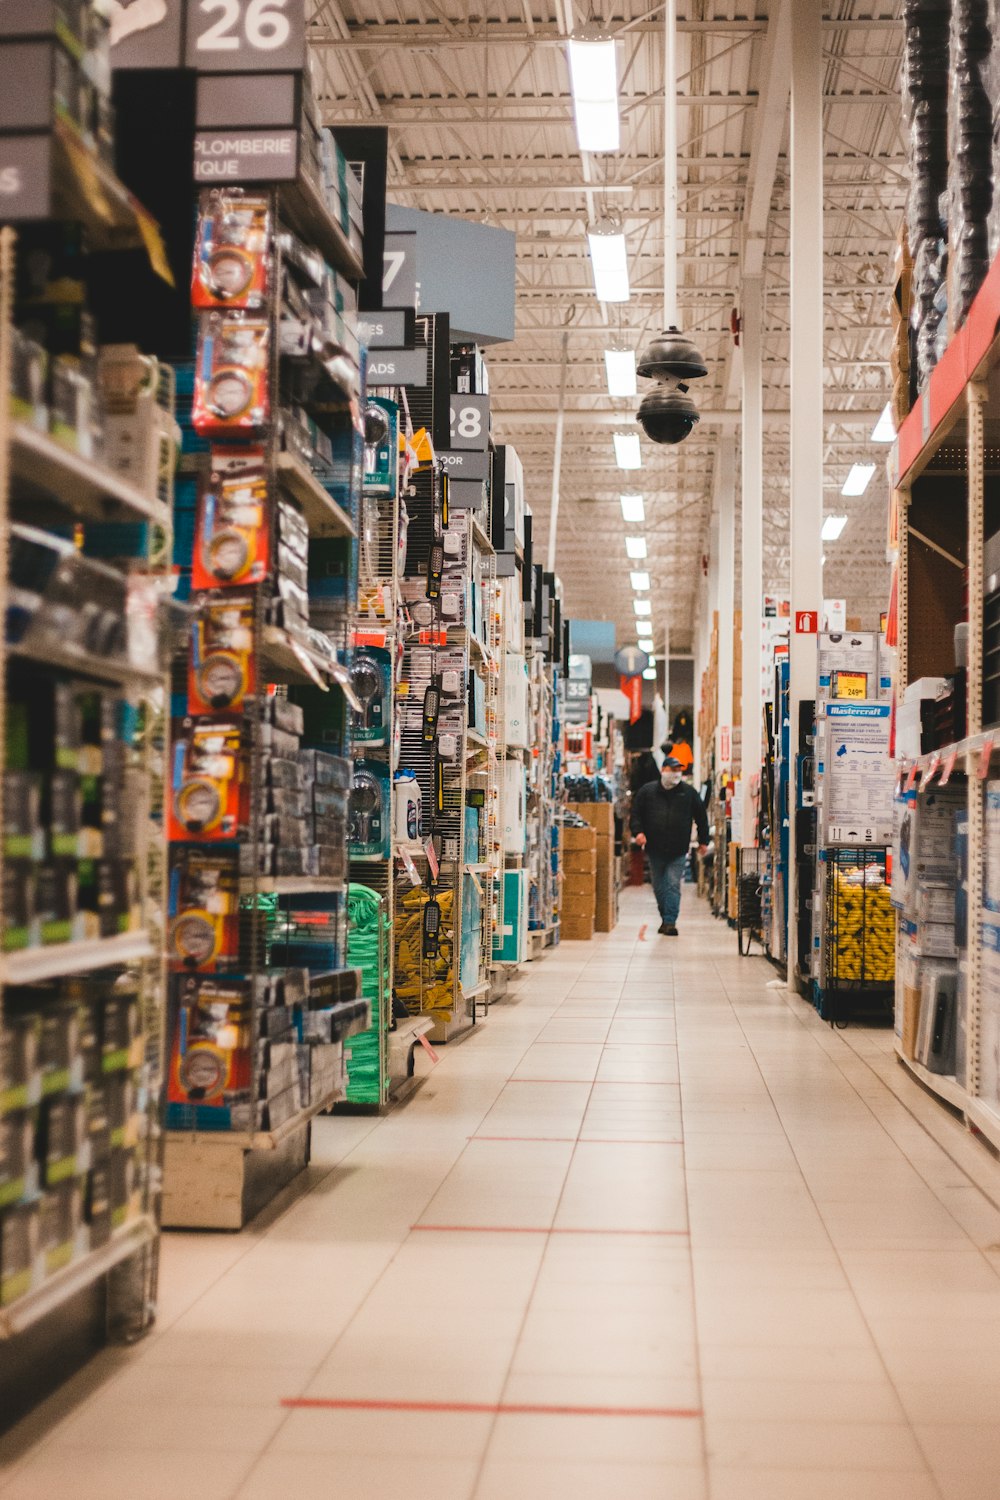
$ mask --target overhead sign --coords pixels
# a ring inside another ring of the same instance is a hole
[[[818,634],[818,611],[795,611],[795,634]]]
[[[450,440],[452,449],[463,449],[486,452],[489,445],[490,411],[490,397],[485,395],[463,395],[452,397],[450,411]]]
[[[648,654],[637,646],[625,646],[616,652],[614,658],[614,664],[621,677],[626,678],[641,677],[642,672],[649,666],[650,662]]]
[[[186,57],[188,66],[201,72],[241,73],[299,71],[305,67],[305,0],[186,0]]]
[[[369,358],[367,368],[367,385],[373,387],[407,385],[422,387],[427,384],[428,350],[424,347],[413,350],[385,349],[372,354]]]
[[[413,320],[405,308],[359,316],[358,336],[361,343],[370,349],[408,349],[413,340]]]
[[[194,178],[198,182],[290,181],[298,176],[298,133],[294,130],[237,130],[221,132],[201,132],[194,137]]]

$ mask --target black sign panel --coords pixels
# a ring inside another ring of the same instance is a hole
[[[234,72],[301,71],[305,64],[305,0],[186,0],[186,65],[201,72]]]
[[[298,86],[301,76],[293,73],[275,74],[261,74],[250,86],[245,74],[223,75],[202,75],[198,78],[196,126],[200,130],[271,127],[295,128],[299,122]]]
[[[48,217],[51,210],[51,138],[47,135],[0,136],[0,224]]]
[[[223,132],[203,132],[195,135],[194,154],[194,179],[198,183],[265,181],[269,182],[294,180],[298,173],[298,133],[293,130],[260,131],[248,130],[236,130]]]

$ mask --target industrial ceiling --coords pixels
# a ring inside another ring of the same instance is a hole
[[[635,639],[632,597],[619,496],[625,491],[644,495],[656,648],[690,652],[707,584],[713,508],[718,509],[725,443],[735,445],[734,475],[739,479],[740,354],[733,337],[749,223],[764,240],[765,590],[782,593],[788,586],[789,57],[777,17],[793,0],[749,7],[745,0],[679,0],[676,45],[678,174],[677,271],[680,324],[705,354],[710,374],[693,389],[702,421],[679,447],[658,447],[642,438],[642,468],[625,473],[616,466],[612,433],[634,430],[638,398],[612,401],[607,392],[603,351],[620,343],[639,349],[663,326],[665,6],[617,0],[608,11],[587,11],[579,0],[491,0],[487,15],[456,0],[312,0],[310,32],[325,120],[389,125],[389,200],[501,226],[517,234],[517,329],[514,341],[489,350],[494,433],[521,454],[537,536],[547,537],[563,337],[567,333],[566,427],[561,476],[556,562],[569,615],[614,620],[620,644]],[[833,0],[824,22],[825,510],[849,516],[840,540],[827,544],[824,591],[873,626],[886,597],[884,448],[871,443],[871,431],[890,393],[888,293],[907,186],[899,88],[902,32],[900,1]],[[616,37],[622,144],[613,154],[580,153],[575,131],[565,43],[589,20]],[[601,304],[594,294],[586,227],[609,212],[620,216],[627,238],[632,297],[624,304]],[[876,462],[875,477],[861,498],[842,499],[840,490],[854,461]]]

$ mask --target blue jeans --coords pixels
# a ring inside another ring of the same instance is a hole
[[[651,853],[649,855],[652,884],[662,922],[668,926],[675,926],[679,915],[681,896],[681,886],[686,864],[686,854],[671,860]]]

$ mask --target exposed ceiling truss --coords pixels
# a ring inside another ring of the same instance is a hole
[[[391,200],[501,226],[517,233],[517,337],[489,355],[495,430],[521,453],[537,530],[547,532],[562,333],[568,329],[567,416],[557,561],[569,614],[614,619],[622,641],[635,629],[618,495],[638,491],[646,496],[655,624],[679,651],[690,651],[708,541],[719,434],[738,429],[739,357],[730,325],[745,275],[760,273],[764,290],[765,468],[765,588],[787,587],[789,186],[787,154],[788,34],[794,0],[757,4],[748,18],[744,0],[679,0],[678,87],[679,306],[685,330],[698,340],[711,371],[695,392],[704,420],[686,444],[672,450],[643,443],[643,469],[626,474],[615,467],[611,433],[633,429],[636,401],[612,402],[605,392],[603,350],[620,338],[637,348],[662,325],[664,8],[647,0],[611,0],[600,19],[618,36],[622,147],[614,157],[582,157],[576,146],[565,54],[566,35],[588,17],[580,0],[495,0],[482,16],[456,0],[311,0],[310,35],[322,108],[327,121],[388,124]],[[842,501],[838,493],[851,462],[881,460],[869,433],[889,394],[887,298],[894,250],[905,202],[906,167],[899,96],[902,0],[830,0],[824,25],[824,256],[827,507],[851,516],[841,540],[828,547],[826,589],[869,620],[885,595],[884,482],[879,473],[862,501]],[[585,230],[590,219],[610,209],[620,216],[628,238],[633,297],[623,309],[600,306],[593,295]]]

